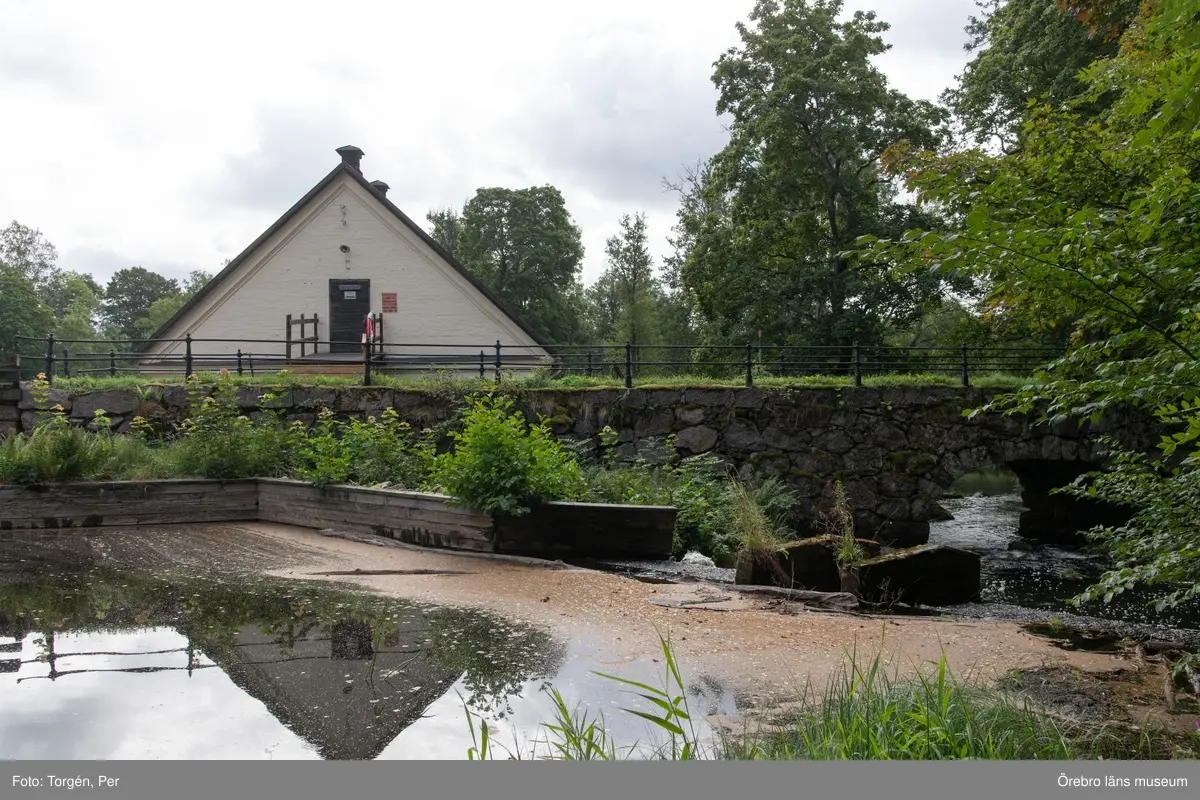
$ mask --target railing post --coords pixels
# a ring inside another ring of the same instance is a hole
[[[627,340],[625,344],[625,386],[627,389],[632,388],[633,384],[632,379],[632,347],[631,342]]]
[[[485,351],[481,349],[479,356],[479,374],[480,380],[484,380],[485,376],[486,358]]]
[[[968,345],[964,343],[961,346],[961,381],[963,387],[969,387],[968,357]]]
[[[292,314],[286,314],[286,337],[285,342],[286,360],[290,362],[292,357]]]
[[[237,373],[239,376],[243,375],[243,353],[240,347],[237,351]]]
[[[191,379],[193,372],[193,363],[192,340],[190,332],[185,335],[185,379]]]
[[[116,373],[116,365],[115,348],[110,348],[110,377],[115,377]]]
[[[586,355],[587,355],[587,376],[591,377],[593,373],[592,358],[592,352],[589,350]]]
[[[753,387],[752,358],[752,345],[748,343],[746,346],[745,363],[745,383],[746,387]]]
[[[779,374],[781,377],[786,375],[785,356],[782,350],[779,357]]]
[[[63,348],[62,353],[64,377],[70,378],[69,358],[69,352],[67,348]]]
[[[363,348],[363,386],[371,386],[371,345],[364,333],[362,348]]]
[[[862,386],[861,361],[861,349],[858,341],[855,341],[853,345],[854,359],[854,386]]]
[[[502,365],[501,356],[501,343],[498,339],[495,344],[495,381],[498,385],[501,381],[501,369]]]
[[[48,334],[47,339],[47,345],[44,368],[46,379],[48,384],[52,384],[53,380],[54,350],[54,338],[53,334]]]

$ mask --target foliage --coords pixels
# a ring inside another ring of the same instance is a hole
[[[620,232],[606,241],[607,268],[587,293],[592,320],[590,340],[608,343],[630,343],[634,349],[633,359],[640,360],[643,346],[660,341],[657,319],[662,292],[653,268],[653,259],[649,251],[646,218],[640,213],[633,216],[623,215],[619,222]]]
[[[30,345],[37,343],[20,342],[17,336],[44,337],[54,329],[54,321],[51,310],[42,302],[35,284],[15,269],[0,264],[0,352],[30,352]]]
[[[41,231],[22,224],[15,220],[0,231],[0,265],[5,265],[40,289],[50,280],[57,271],[57,248],[45,238]]]
[[[106,287],[101,312],[104,322],[114,330],[120,338],[131,339],[138,337],[137,321],[148,315],[154,303],[160,299],[173,296],[179,292],[178,281],[166,278],[152,271],[139,266],[119,270],[113,274]]]
[[[1104,31],[1090,31],[1084,15],[1065,7],[1069,4],[1052,0],[976,0],[984,14],[971,18],[966,30],[969,37],[966,51],[976,54],[957,78],[957,85],[943,93],[942,99],[954,112],[969,139],[982,144],[992,140],[1004,147],[1016,147],[1031,102],[1038,101],[1056,106],[1080,96],[1088,87],[1079,79],[1079,72],[1099,59],[1109,58],[1117,52],[1119,34],[1130,23],[1139,6],[1138,0],[1117,0]],[[1102,95],[1079,110],[1090,116],[1101,112],[1111,98]]]
[[[886,324],[901,324],[920,315],[926,303],[940,296],[946,278],[931,272],[892,273],[886,261],[851,261],[843,254],[861,234],[900,230],[931,221],[930,211],[896,201],[894,185],[879,172],[879,156],[899,140],[932,147],[938,140],[934,129],[946,115],[927,101],[914,101],[891,87],[872,59],[889,49],[880,36],[889,27],[865,11],[839,22],[842,0],[758,0],[747,24],[737,25],[742,43],[719,58],[713,80],[719,90],[718,113],[731,115],[730,140],[703,174],[703,200],[684,205],[694,216],[680,218],[693,245],[681,270],[682,280],[721,339],[747,342],[761,330],[771,341],[820,345],[879,342]]]
[[[513,407],[512,399],[504,396],[476,395],[468,399],[462,430],[449,433],[455,449],[435,457],[430,482],[463,504],[488,514],[525,515],[535,503],[569,498],[578,493],[582,480],[578,464],[567,449],[552,435],[544,417],[531,426]]]
[[[853,652],[819,697],[806,690],[799,711],[778,722],[784,730],[726,743],[726,757],[747,760],[987,760],[1076,759],[1087,755],[1088,742],[1074,740],[1047,717],[996,692],[953,680],[943,653],[933,674],[918,671],[915,677],[904,679],[883,672],[882,652],[864,667]]]
[[[32,431],[12,436],[0,441],[0,481],[21,484],[40,484],[85,479],[97,476],[108,462],[112,451],[112,438],[70,424],[64,414],[54,414]]]
[[[414,490],[426,480],[432,465],[434,445],[416,434],[408,423],[400,420],[397,411],[388,407],[378,418],[371,416],[363,420],[339,421],[329,409],[322,409],[316,426],[304,436],[298,448],[296,477],[318,485],[341,484],[373,485],[383,483]]]
[[[199,270],[194,270],[189,275],[180,291],[161,297],[153,302],[146,311],[146,315],[136,320],[133,326],[137,336],[148,339],[153,338],[164,325],[197,293],[212,279],[212,274]]]
[[[852,508],[841,481],[834,482],[832,507],[821,515],[820,522],[830,535],[837,537],[839,544],[836,560],[839,566],[844,567],[855,565],[866,559],[868,553],[860,543],[855,531],[855,523]]]
[[[1131,505],[1137,513],[1127,526],[1092,531],[1117,559],[1117,567],[1079,600],[1110,596],[1139,581],[1161,586],[1166,606],[1195,596],[1200,574],[1200,541],[1194,521],[1200,513],[1195,474],[1200,436],[1200,282],[1197,257],[1200,234],[1200,28],[1195,22],[1200,0],[1163,0],[1147,4],[1123,35],[1117,56],[1093,63],[1083,74],[1088,88],[1077,101],[1086,105],[1111,94],[1111,104],[1098,118],[1074,108],[1039,107],[1030,111],[1021,150],[1002,157],[971,151],[946,155],[896,148],[887,160],[922,200],[951,208],[962,223],[957,229],[914,231],[886,243],[863,241],[873,258],[907,259],[913,268],[972,274],[990,284],[989,304],[996,315],[1021,315],[1036,323],[1072,323],[1071,351],[1051,368],[1045,380],[994,400],[983,411],[1030,413],[1041,420],[1096,419],[1107,411],[1152,413],[1162,421],[1166,435],[1157,453],[1133,454],[1112,445],[1115,473],[1073,487],[1072,492]]]
[[[677,509],[672,555],[681,557],[688,552],[698,552],[721,561],[732,560],[747,538],[759,537],[777,541],[787,538],[787,523],[799,502],[799,497],[776,478],[752,479],[745,484],[730,475],[726,464],[719,456],[708,454],[679,458],[671,436],[662,441],[646,440],[636,456],[623,460],[617,451],[617,433],[607,426],[597,435],[602,455],[597,459],[584,450],[593,448],[591,441],[578,449],[586,489],[576,498],[582,501],[634,505],[670,505]]]
[[[188,416],[181,425],[180,438],[173,443],[172,456],[179,471],[184,475],[220,479],[235,479],[257,477],[278,477],[287,475],[292,467],[300,437],[299,430],[285,428],[269,416],[256,426],[240,407],[238,392],[228,373],[224,370],[211,394],[195,379],[188,386],[189,402]]]
[[[449,243],[456,256],[530,326],[558,344],[576,340],[582,289],[579,279],[583,254],[580,231],[570,217],[561,193],[551,185],[521,189],[479,188],[457,218],[443,210],[429,212],[437,237],[444,247]]]
[[[735,478],[730,480],[728,485],[729,513],[738,544],[745,550],[766,551],[776,549],[790,538],[791,531],[780,519],[780,515],[771,513],[759,499],[759,493],[751,490],[741,481]]]
[[[706,737],[697,729],[688,702],[688,690],[669,640],[660,636],[665,672],[661,688],[604,673],[595,674],[622,685],[650,704],[651,711],[626,708],[621,710],[650,723],[663,739],[647,744],[619,745],[608,729],[605,713],[576,706],[573,710],[555,687],[549,689],[554,711],[553,721],[543,724],[544,738],[537,740],[528,753],[507,751],[508,757],[575,761],[639,759],[666,760],[1073,760],[1121,753],[1117,737],[1102,727],[1059,724],[1039,710],[997,691],[954,679],[943,653],[934,672],[917,670],[911,677],[885,673],[882,650],[864,665],[855,651],[850,653],[819,696],[808,686],[791,710],[763,720],[769,727]],[[467,751],[470,760],[494,760],[496,749],[485,721],[466,711],[473,746]]]
[[[434,240],[453,257],[458,258],[460,254],[459,249],[462,238],[463,219],[460,213],[451,206],[434,208],[427,213],[426,218],[431,225],[429,233]]]

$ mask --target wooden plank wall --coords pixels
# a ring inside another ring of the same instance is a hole
[[[432,547],[487,552],[495,552],[492,517],[472,510],[447,506],[442,495],[351,487],[313,487],[302,482],[265,478],[259,482],[259,512],[261,520],[317,528],[332,528],[353,532],[377,534],[406,543]]]
[[[0,530],[19,528],[58,528],[230,522],[259,520],[319,529],[325,528],[383,536],[405,543],[429,547],[550,558],[635,558],[662,559],[670,557],[676,513],[675,508],[577,503],[547,503],[524,517],[495,519],[474,510],[449,506],[442,495],[340,486],[316,487],[297,481],[269,479],[224,482],[186,479],[169,481],[64,483],[51,486],[0,485]]]
[[[635,506],[583,503],[554,502],[541,505],[528,515],[496,519],[496,544],[497,552],[546,558],[587,557],[592,558],[665,559],[671,557],[677,509],[670,507]]]
[[[0,485],[0,529],[25,528],[57,528],[250,521],[258,519],[258,486],[255,480],[225,482],[185,480],[133,482],[64,483],[51,486],[33,486]]]

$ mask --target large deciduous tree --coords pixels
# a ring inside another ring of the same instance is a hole
[[[465,205],[460,219],[461,230],[457,237],[457,257],[525,321],[555,343],[573,343],[579,335],[582,293],[580,274],[584,250],[580,230],[573,222],[560,192],[551,185],[521,189],[481,188]]]
[[[941,99],[952,108],[970,142],[991,143],[1008,148],[1015,146],[1032,100],[1057,105],[1081,96],[1089,88],[1079,77],[1080,71],[1096,60],[1116,55],[1119,37],[1137,11],[1139,0],[1109,0],[1105,8],[1083,8],[1064,0],[976,0],[983,14],[972,17],[966,29],[969,39],[965,49],[975,55],[957,78],[957,85],[947,90]],[[1110,93],[1102,93],[1086,104],[1076,104],[1077,113],[1097,114],[1112,100]]]
[[[181,291],[156,299],[148,309],[145,316],[134,321],[134,329],[138,337],[150,339],[198,292],[213,278],[212,274],[201,270],[193,270],[185,280]]]
[[[718,112],[730,116],[730,143],[713,158],[697,220],[690,226],[694,244],[682,269],[682,280],[723,337],[747,342],[760,329],[768,341],[799,344],[847,345],[853,341],[880,342],[886,327],[918,317],[927,303],[940,294],[940,281],[931,274],[894,276],[886,264],[849,258],[847,252],[860,235],[903,231],[927,219],[927,212],[898,201],[896,187],[879,171],[879,158],[886,148],[903,139],[926,148],[939,142],[934,128],[946,118],[944,110],[894,91],[871,59],[889,49],[879,35],[889,28],[872,13],[859,12],[840,22],[841,0],[758,0],[747,24],[738,24],[742,44],[719,58],[713,79],[719,91]]]
[[[452,256],[458,259],[463,226],[462,214],[451,206],[432,209],[425,217],[432,226],[429,232],[432,238]]]
[[[138,338],[137,322],[148,315],[153,304],[160,299],[173,296],[180,291],[179,282],[139,266],[118,270],[107,283],[101,311],[102,318],[111,331],[121,338],[129,339]]]
[[[888,160],[920,197],[955,209],[962,224],[953,230],[915,230],[898,240],[873,245],[880,258],[908,258],[915,267],[974,273],[991,284],[993,304],[1026,309],[1032,317],[1076,320],[1071,349],[1043,382],[995,401],[988,408],[1003,411],[1040,411],[1046,419],[1092,418],[1113,407],[1142,409],[1159,417],[1168,432],[1157,452],[1130,453],[1112,445],[1117,468],[1071,490],[1131,506],[1135,513],[1128,525],[1091,531],[1118,562],[1083,599],[1111,595],[1142,583],[1159,587],[1161,604],[1170,605],[1200,598],[1200,393],[1200,0],[1153,0],[1124,33],[1117,56],[1095,62],[1084,72],[1088,89],[1079,99],[1080,110],[1043,104],[1030,114],[1019,151],[997,156],[976,150],[946,154],[898,150]],[[1107,110],[1094,117],[1095,104],[1109,95]]]
[[[36,285],[23,271],[0,263],[0,352],[20,352],[29,355],[37,353],[37,345],[28,341],[20,341],[17,337],[45,337],[53,330],[54,320],[51,310],[42,302]]]
[[[22,224],[18,221],[14,221],[0,231],[0,264],[4,264],[40,288],[57,272],[57,251],[54,245],[45,238],[41,231]]]

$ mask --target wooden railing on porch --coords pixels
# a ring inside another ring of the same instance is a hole
[[[318,351],[316,343],[320,341],[319,330],[319,317],[315,312],[311,318],[302,315],[297,319],[289,313],[286,318],[286,358],[290,361],[293,356],[293,345],[300,344],[300,357],[305,357],[307,353],[307,347],[308,343],[313,343],[313,355]],[[293,328],[300,325],[300,334],[298,338],[293,337]],[[306,335],[306,328],[309,324],[313,325],[313,333],[310,337]]]

